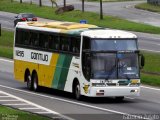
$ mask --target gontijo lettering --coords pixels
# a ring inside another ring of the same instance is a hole
[[[31,59],[37,60],[46,61],[47,63],[48,59],[48,55],[46,54],[39,53],[31,52]]]

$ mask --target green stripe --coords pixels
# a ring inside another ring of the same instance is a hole
[[[66,81],[68,73],[68,72],[72,58],[72,56],[68,55],[61,54],[60,56],[59,54],[59,56],[55,72],[54,77],[52,84],[52,87],[57,89],[64,90],[64,88]]]
[[[68,55],[66,55],[65,58],[63,65],[63,69],[62,69],[59,81],[58,85],[58,89],[63,90],[64,90],[65,85],[67,78],[70,65],[72,58],[72,56]]]

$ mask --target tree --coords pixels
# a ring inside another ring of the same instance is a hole
[[[30,0],[30,4],[32,4],[32,0]]]
[[[103,9],[102,0],[100,0],[100,18],[102,21],[103,17]]]
[[[66,5],[66,0],[64,0],[64,8]]]
[[[82,12],[84,12],[84,0],[82,0]]]
[[[56,6],[57,8],[58,6],[58,4],[56,2],[56,0],[50,0],[52,4],[52,8],[53,8],[53,4],[57,5]]]
[[[20,3],[22,3],[22,0],[20,0]]]
[[[41,8],[42,4],[42,0],[39,0],[39,5]]]

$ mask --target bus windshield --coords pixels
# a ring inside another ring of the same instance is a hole
[[[139,78],[139,74],[138,59],[138,55],[135,53],[116,53],[92,53],[91,68],[91,78],[94,79],[132,79]]]
[[[136,40],[132,40],[128,39],[129,40],[118,39],[114,40],[110,39],[112,40],[100,39],[94,39],[92,40],[91,41],[91,50],[94,51],[115,51],[119,50],[117,51],[131,50],[133,51],[138,49],[137,46],[137,42]]]

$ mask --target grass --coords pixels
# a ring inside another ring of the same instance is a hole
[[[2,35],[0,37],[0,56],[2,57],[13,58],[13,44],[14,34],[15,33],[11,32],[5,30],[2,30]]]
[[[152,12],[156,12],[160,13],[160,6],[155,5],[146,3],[142,3],[135,6],[135,7],[139,9],[147,10]]]
[[[25,112],[18,110],[3,106],[0,106],[0,119],[5,120],[51,120],[49,118],[40,116],[40,115],[33,114],[26,112]]]
[[[143,71],[148,72],[160,73],[160,67],[157,66],[160,66],[160,54],[159,53],[145,52],[144,51],[142,52],[145,57],[145,65]]]
[[[153,74],[153,73],[157,73],[160,74],[160,66],[159,68],[160,64],[160,55],[159,53],[145,52],[144,51],[142,52],[145,57],[145,65],[143,69],[142,68],[141,79],[142,84],[145,84],[153,86],[159,86],[160,88],[160,75]],[[146,72],[152,73],[150,74],[146,74]]]
[[[152,86],[156,86],[160,87],[160,76],[147,74],[141,73],[141,83],[144,84],[151,85]]]
[[[69,12],[68,12],[61,14],[55,14],[55,8],[48,7],[46,6],[40,7],[37,5],[31,4],[33,5],[31,5],[27,3],[20,4],[19,2],[15,2],[11,3],[10,0],[0,0],[0,11],[5,11],[9,12],[18,13],[28,12],[33,13],[38,16],[41,17],[56,20],[61,20],[65,21],[78,22],[83,19],[86,19],[90,25],[91,24],[109,28],[127,30],[141,32],[151,33],[156,34],[160,34],[160,27],[150,26],[152,25],[147,25],[140,23],[133,22],[123,19],[117,17],[109,16],[104,16],[104,18],[103,20],[99,20],[99,14],[91,12],[86,12],[82,13],[81,11],[76,10]]]
[[[0,38],[0,56],[3,57],[12,58],[13,54],[13,32],[9,32],[4,30],[2,30],[2,36]],[[160,67],[157,66],[160,66],[160,54],[158,53],[154,53],[142,51],[143,55],[144,53],[145,59],[145,65],[142,71],[148,72],[159,73],[160,73]],[[151,74],[146,74],[142,73],[141,79],[143,84],[153,85],[158,86],[160,86],[160,76],[155,75]]]

